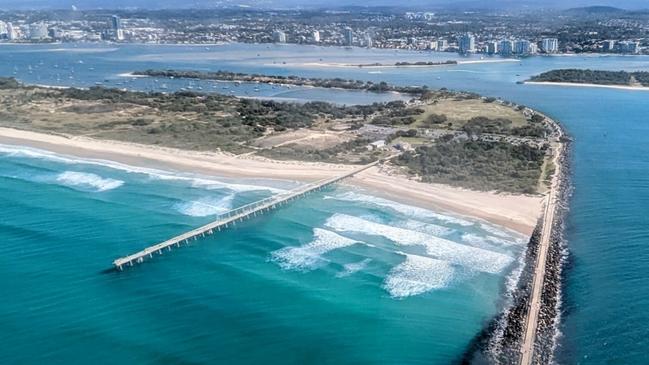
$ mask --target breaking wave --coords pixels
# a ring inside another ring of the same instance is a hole
[[[340,278],[349,276],[366,268],[369,263],[372,259],[367,258],[358,262],[350,263],[344,265],[344,270],[336,274],[336,276]]]
[[[476,270],[495,274],[500,272],[508,266],[514,260],[509,256],[503,254],[479,248],[468,246],[428,234],[373,222],[357,217],[337,213],[328,219],[324,226],[340,232],[353,232],[370,235],[382,236],[399,245],[408,246],[420,246],[424,248],[427,254],[437,259],[461,266],[470,270]]]
[[[197,217],[202,217],[216,215],[224,213],[232,209],[232,203],[234,198],[234,194],[232,194],[222,198],[216,198],[208,197],[188,202],[177,203],[174,208],[182,214]]]
[[[297,247],[286,247],[272,252],[272,259],[280,265],[283,269],[307,271],[314,269],[327,261],[321,256],[338,248],[347,247],[361,242],[344,237],[327,230],[318,228],[314,228],[314,240],[305,245]]]
[[[194,187],[208,189],[226,189],[238,192],[249,191],[269,191],[274,193],[283,192],[287,190],[269,186],[231,183],[189,174],[178,173],[156,169],[129,165],[113,161],[87,158],[81,158],[59,154],[48,151],[35,148],[0,144],[0,153],[8,156],[15,157],[46,160],[70,165],[73,164],[80,164],[105,167],[130,173],[141,174],[146,175],[150,178],[159,180],[182,181],[189,183]]]
[[[104,178],[95,174],[82,172],[70,171],[66,171],[59,174],[56,178],[57,182],[67,186],[72,187],[93,190],[91,191],[101,192],[111,190],[122,186],[124,182],[116,179]]]
[[[383,287],[393,298],[403,298],[418,295],[436,289],[446,288],[454,277],[454,269],[450,263],[436,259],[415,255],[405,254],[406,258],[405,261],[393,268],[385,279]]]
[[[429,218],[437,220],[444,223],[461,225],[462,226],[469,226],[474,225],[474,222],[454,216],[437,213],[426,209],[408,205],[385,199],[355,192],[351,191],[331,196],[325,197],[325,199],[333,199],[345,201],[360,202],[366,203],[377,206],[391,209],[408,217],[421,218]]]
[[[503,238],[491,236],[481,236],[476,234],[470,233],[466,233],[461,236],[462,241],[466,243],[471,245],[482,246],[500,246],[504,247],[517,246],[522,244],[521,240],[514,238]]]

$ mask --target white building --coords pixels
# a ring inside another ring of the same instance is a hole
[[[8,24],[7,22],[7,38],[10,40],[15,40],[19,38],[19,36],[18,29],[12,25],[13,24],[9,22]]]
[[[448,50],[448,41],[443,39],[439,39],[437,42],[437,51],[445,51],[447,48]]]
[[[603,51],[606,52],[613,52],[615,49],[615,41],[613,40],[607,40],[603,42]]]
[[[113,40],[120,41],[124,40],[124,29],[123,29],[121,20],[117,15],[113,15],[110,19],[110,25],[112,33],[111,35]]]
[[[368,48],[372,48],[373,46],[373,42],[372,38],[370,34],[366,34],[365,37],[365,46]]]
[[[286,33],[280,30],[277,30],[273,32],[273,41],[276,43],[285,43],[287,42],[287,38]]]
[[[557,38],[543,38],[541,42],[541,48],[544,53],[557,53],[559,50],[559,43]]]
[[[314,43],[319,43],[321,40],[320,36],[320,32],[318,30],[314,30],[312,34],[312,38]]]
[[[45,39],[49,37],[48,30],[47,26],[43,23],[34,23],[29,25],[29,38],[32,40],[40,40]]]
[[[486,52],[491,55],[496,54],[499,52],[498,42],[494,41],[488,41],[486,45]]]
[[[472,53],[474,53],[476,49],[476,45],[475,38],[472,34],[468,33],[459,37],[458,42],[459,52],[463,54]]]
[[[616,44],[616,48],[618,52],[623,53],[635,54],[639,53],[640,49],[639,42],[631,41],[621,41]]]

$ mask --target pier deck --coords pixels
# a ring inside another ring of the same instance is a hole
[[[143,262],[146,258],[152,258],[155,253],[160,253],[165,249],[170,250],[174,246],[178,247],[182,244],[214,233],[235,224],[248,218],[256,216],[274,209],[281,205],[302,197],[310,193],[321,189],[357,174],[372,167],[386,160],[378,160],[353,170],[342,175],[308,184],[287,192],[279,194],[239,207],[221,215],[214,221],[205,225],[169,239],[165,241],[146,248],[133,254],[119,258],[113,261],[114,268],[122,270],[124,266],[132,266],[135,264]]]

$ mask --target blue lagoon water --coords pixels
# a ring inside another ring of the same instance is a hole
[[[316,194],[271,214],[160,257],[133,270],[119,274],[103,272],[113,259],[213,219],[219,213],[294,186],[295,182],[234,180],[131,167],[107,162],[83,160],[5,144],[0,147],[0,277],[2,326],[0,359],[4,363],[114,364],[118,363],[353,364],[443,364],[458,360],[471,340],[500,309],[524,251],[524,238],[503,229],[463,217],[419,209],[376,198],[367,192],[341,187]],[[361,79],[474,91],[535,107],[560,121],[575,139],[572,156],[573,194],[567,232],[569,251],[557,361],[561,363],[643,363],[648,334],[649,283],[645,273],[649,261],[647,209],[649,199],[648,92],[515,84],[531,75],[554,68],[585,67],[606,69],[649,70],[648,57],[535,57],[516,62],[464,64],[444,67],[364,69],[321,65],[450,59],[450,54],[287,46],[227,45],[205,47],[132,45],[126,46],[52,45],[44,46],[0,46],[0,75],[13,75],[28,83],[69,86],[105,85],[146,90],[159,88],[163,81],[119,76],[132,71],[153,68],[201,69]],[[324,90],[243,85],[233,95],[358,103],[388,100],[385,95]],[[195,84],[191,87],[229,93],[233,85]],[[188,82],[178,80],[169,90],[188,86]]]

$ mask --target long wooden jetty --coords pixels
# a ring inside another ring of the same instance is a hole
[[[181,244],[185,244],[198,239],[235,225],[236,223],[267,212],[296,199],[298,199],[312,192],[320,190],[328,186],[355,175],[376,165],[387,160],[379,160],[362,166],[342,175],[310,183],[290,191],[272,196],[240,207],[219,215],[218,219],[210,223],[157,244],[153,245],[133,254],[119,258],[113,261],[113,264],[116,269],[121,270],[126,266],[132,266],[154,256],[154,254],[160,254],[165,250],[171,250],[173,246],[179,247]]]

